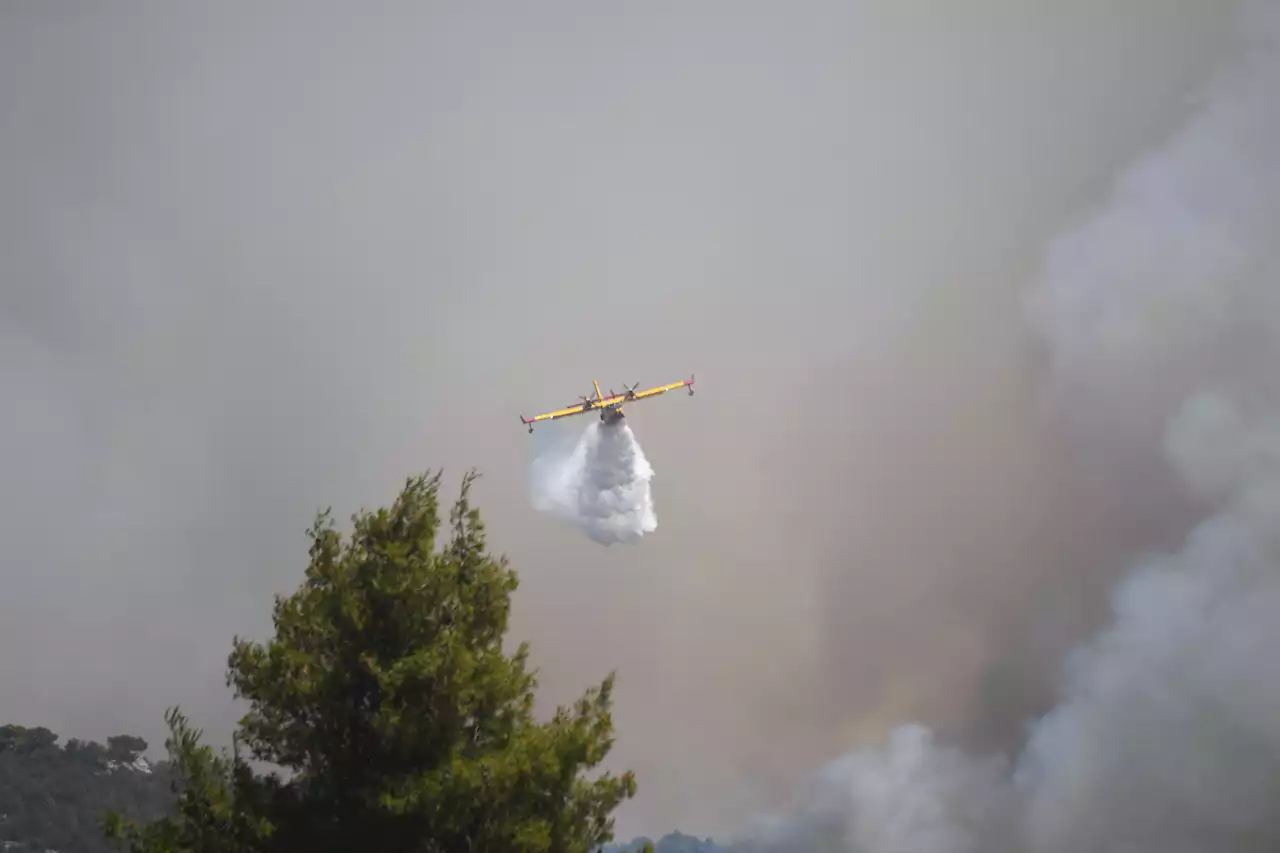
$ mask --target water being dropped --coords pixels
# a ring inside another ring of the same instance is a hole
[[[657,528],[650,483],[654,472],[626,420],[609,427],[595,420],[586,428],[570,452],[552,450],[538,457],[532,465],[532,498],[535,508],[574,524],[593,540],[607,546],[616,543],[633,543]]]

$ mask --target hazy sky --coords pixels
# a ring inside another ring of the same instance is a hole
[[[1190,508],[1165,495],[1154,458],[1133,451],[1089,470],[1040,404],[1041,367],[1022,318],[1022,293],[1050,238],[1096,205],[1119,170],[1177,126],[1222,55],[1233,4],[1197,0],[920,2],[525,4],[160,3],[10,3],[0,17],[0,422],[0,573],[0,718],[85,738],[133,731],[160,745],[165,707],[179,702],[214,739],[225,739],[238,711],[222,678],[233,634],[266,635],[273,593],[292,590],[306,563],[305,528],[318,507],[340,515],[390,501],[406,475],[431,467],[482,469],[477,495],[494,541],[522,573],[512,637],[530,639],[548,700],[567,700],[614,668],[619,670],[617,765],[638,770],[641,796],[623,811],[619,833],[724,832],[778,797],[815,764],[913,718],[984,746],[1013,746],[1022,716],[1042,707],[1052,662],[1094,626],[1124,553],[1184,531]],[[526,477],[535,442],[515,419],[602,386],[675,382],[693,371],[701,393],[635,406],[630,420],[653,466],[659,530],[637,547],[605,549],[530,507]]]

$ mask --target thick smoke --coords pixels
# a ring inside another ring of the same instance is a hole
[[[616,543],[634,543],[658,526],[649,484],[654,472],[626,421],[607,426],[593,419],[569,453],[555,449],[545,452],[534,461],[532,468],[533,506],[578,526],[593,540],[606,546]]]
[[[1008,762],[998,756],[979,762],[955,749],[939,746],[930,730],[918,725],[904,725],[892,732],[883,750],[866,749],[846,756],[828,765],[801,795],[795,813],[783,818],[763,819],[752,840],[742,843],[745,850],[773,853],[811,853],[815,850],[850,850],[871,853],[972,853],[989,850],[993,841],[1006,831],[1005,822],[1011,814]]]
[[[1205,510],[1205,518],[1173,553],[1147,555],[1113,592],[1111,625],[1069,657],[1056,707],[1030,727],[1028,741],[1010,769],[944,748],[916,725],[897,729],[885,747],[858,752],[831,765],[788,818],[756,838],[770,849],[843,849],[876,853],[903,851],[1258,851],[1280,849],[1280,621],[1280,328],[1280,33],[1280,10],[1274,2],[1246,6],[1240,30],[1243,59],[1206,90],[1196,114],[1168,145],[1123,175],[1103,208],[1051,245],[1043,273],[1029,293],[1031,323],[1048,349],[1054,410],[1077,430],[1083,452],[1105,459],[1153,444]]]
[[[1095,441],[1105,429],[1117,439],[1161,442],[1167,460],[1193,493],[1213,509],[1177,553],[1151,557],[1115,591],[1113,626],[1073,658],[1068,668],[1064,702],[1037,725],[1021,763],[1019,781],[1029,796],[1028,833],[1042,850],[1106,849],[1122,843],[1135,850],[1274,850],[1280,841],[1280,663],[1272,651],[1280,642],[1280,506],[1277,362],[1280,207],[1280,56],[1276,40],[1280,10],[1272,3],[1250,6],[1242,23],[1245,59],[1211,88],[1202,111],[1170,145],[1125,176],[1104,212],[1054,247],[1043,282],[1033,294],[1033,317],[1049,345],[1060,402],[1105,416],[1079,425]]]

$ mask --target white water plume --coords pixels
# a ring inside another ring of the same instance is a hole
[[[532,465],[532,497],[535,508],[554,515],[579,527],[594,541],[607,546],[616,543],[633,543],[658,527],[649,483],[654,473],[626,420],[611,426],[593,420],[582,433],[572,450],[552,449],[539,456]]]

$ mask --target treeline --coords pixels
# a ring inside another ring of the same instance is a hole
[[[112,849],[103,834],[103,820],[109,812],[123,813],[137,820],[152,821],[169,813],[174,800],[170,787],[170,767],[165,761],[151,767],[142,756],[148,746],[142,739],[125,735],[109,738],[107,744],[72,739],[59,747],[59,736],[47,729],[7,725],[0,728],[0,848],[14,852],[56,850],[62,853],[107,853]]]
[[[142,739],[125,735],[109,738],[107,745],[72,738],[60,747],[57,735],[47,729],[0,725],[0,849],[16,852],[56,850],[60,853],[108,853],[114,849],[102,832],[102,820],[112,811],[149,822],[171,813],[174,800],[170,762],[149,763],[143,756],[149,745]],[[651,846],[655,853],[724,853],[733,849],[717,845],[714,841],[673,832],[655,842],[643,836],[626,843],[608,843],[602,849],[603,853],[640,853]]]
[[[650,848],[656,853],[729,853],[733,848],[719,846],[711,839],[703,839],[678,832],[674,832],[665,836],[655,843],[646,837],[639,837],[626,844],[608,844],[603,849],[603,853],[638,853]]]
[[[503,648],[517,576],[505,558],[488,553],[484,525],[468,496],[476,475],[468,474],[447,513],[441,513],[440,474],[411,477],[391,506],[353,516],[350,533],[340,534],[326,510],[312,525],[305,578],[293,594],[274,601],[274,635],[263,643],[234,638],[228,662],[228,683],[248,707],[229,752],[211,749],[179,708],[169,710],[168,763],[150,773],[124,770],[144,745],[135,739],[114,739],[105,747],[79,744],[60,750],[44,730],[13,730],[5,754],[15,787],[9,833],[28,833],[30,847],[71,852],[98,849],[93,817],[105,806],[113,811],[101,831],[120,849],[136,853],[440,853],[453,852],[593,853],[613,840],[613,811],[638,790],[632,772],[586,774],[604,761],[613,746],[612,673],[544,721],[532,716],[537,680],[525,644],[509,655]],[[171,801],[162,796],[165,776],[175,783]]]

